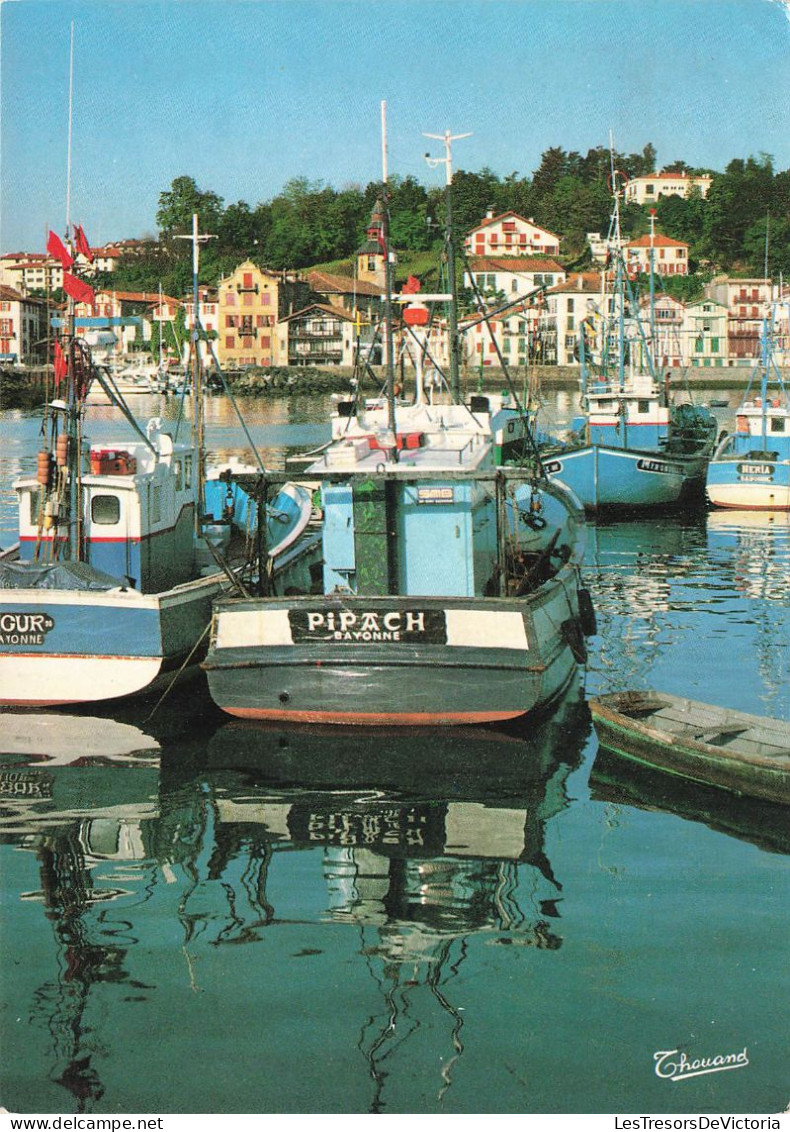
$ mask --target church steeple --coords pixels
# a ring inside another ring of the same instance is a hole
[[[357,251],[357,278],[373,283],[383,288],[385,284],[386,254],[384,238],[384,214],[381,200],[377,199],[372,210],[369,223],[366,231],[367,239]]]

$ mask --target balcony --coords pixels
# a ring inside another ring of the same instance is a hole
[[[293,341],[325,341],[329,339],[341,340],[342,333],[339,328],[334,329],[330,328],[292,328],[290,332],[290,339]]]

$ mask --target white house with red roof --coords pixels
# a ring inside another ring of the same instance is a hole
[[[75,317],[83,318],[130,319],[129,324],[109,327],[115,333],[118,345],[115,353],[124,355],[130,352],[136,342],[149,342],[152,335],[152,325],[154,321],[170,321],[174,325],[177,308],[181,305],[177,299],[163,294],[161,309],[159,295],[155,292],[128,292],[109,289],[96,289],[94,303],[76,302],[75,307]],[[168,331],[164,331],[164,340],[170,345],[176,338]]]
[[[685,320],[686,308],[684,303],[664,293],[654,295],[652,310],[649,296],[644,296],[640,301],[640,313],[649,348],[657,370],[678,367],[687,363]],[[655,333],[655,342],[651,341]]]
[[[45,254],[22,252],[11,252],[0,257],[0,283],[10,286],[24,294],[34,291],[44,292],[57,290],[62,286],[63,276],[63,268],[59,261]]]
[[[582,322],[586,322],[588,339],[592,350],[599,350],[607,318],[613,308],[613,294],[606,281],[605,273],[596,271],[569,275],[567,279],[547,292],[546,297],[549,320],[554,325],[556,336],[556,365],[572,365],[577,363],[580,328]]]
[[[471,316],[462,320],[459,325],[462,336],[464,362],[471,367],[500,367],[500,357],[508,367],[526,366],[529,361],[548,364],[554,363],[553,329],[548,336],[551,342],[547,343],[546,305],[542,298],[528,300],[496,315],[483,319],[479,316]]]
[[[653,268],[656,275],[688,275],[689,248],[688,244],[658,233],[642,235],[626,243],[624,249],[629,270],[638,273],[646,273],[650,272],[651,248],[653,259]]]
[[[551,287],[566,280],[566,273],[563,267],[553,259],[538,257],[495,257],[486,256],[469,258],[469,268],[464,274],[464,286],[472,291],[472,282],[483,296],[495,292],[500,293],[507,300],[513,300],[531,293],[541,287]]]
[[[666,171],[646,176],[636,177],[626,183],[624,194],[625,202],[643,205],[653,203],[661,197],[675,195],[687,198],[694,187],[698,190],[703,197],[707,197],[713,177],[709,175],[693,175],[680,171]]]
[[[495,215],[490,209],[486,218],[465,236],[465,246],[468,253],[477,257],[486,256],[501,257],[524,256],[556,256],[560,249],[560,237],[536,225],[532,218],[525,218],[512,211]]]

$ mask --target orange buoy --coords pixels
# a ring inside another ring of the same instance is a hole
[[[56,462],[58,466],[62,467],[67,465],[69,452],[69,438],[66,433],[62,433],[57,437],[56,446]]]
[[[38,452],[37,469],[37,482],[44,487],[49,487],[51,480],[51,454],[48,449],[43,449]]]

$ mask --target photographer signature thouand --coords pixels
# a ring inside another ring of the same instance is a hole
[[[742,1068],[749,1065],[747,1047],[740,1052],[690,1060],[686,1053],[678,1050],[657,1051],[653,1054],[656,1074],[660,1078],[672,1081],[684,1081],[701,1075]]]

